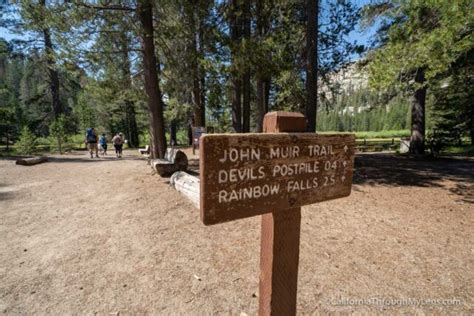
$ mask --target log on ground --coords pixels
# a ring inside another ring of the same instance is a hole
[[[188,167],[188,160],[186,154],[180,150],[171,148],[168,148],[165,155],[165,159],[155,159],[151,161],[151,166],[160,176],[165,177],[169,177],[174,173],[178,171],[186,171]]]
[[[177,165],[168,161],[169,160],[161,159],[154,159],[152,160],[151,161],[151,165],[154,170],[162,177],[167,177],[171,176],[174,172],[178,171]]]
[[[178,171],[173,174],[170,179],[170,183],[176,190],[180,192],[184,195],[198,208],[200,207],[200,179],[187,173],[182,171]]]
[[[39,156],[41,157],[25,158],[17,159],[16,162],[17,165],[22,165],[29,166],[34,165],[48,161],[48,157],[44,156]]]

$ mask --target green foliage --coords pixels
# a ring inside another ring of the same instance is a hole
[[[185,122],[187,119],[192,109],[192,105],[188,103],[181,104],[176,98],[171,98],[167,103],[167,105],[166,110],[164,114],[165,118],[168,122],[174,121],[178,121]]]
[[[385,44],[369,55],[370,84],[375,89],[394,89],[402,91],[413,85],[414,70],[419,69],[424,69],[427,83],[433,82],[442,74],[448,71],[451,66],[474,47],[473,29],[474,13],[471,0],[418,0],[402,1],[396,0],[382,10],[382,15],[385,19],[382,29],[387,29]]]
[[[433,95],[432,116],[430,127],[432,134],[440,138],[444,145],[460,144],[465,136],[470,137],[471,143],[474,143],[474,91],[472,88],[474,85],[474,59],[466,55],[466,58],[460,59],[456,64],[451,67],[450,71],[446,73],[446,77],[432,86]]]
[[[63,145],[67,143],[67,138],[68,134],[67,129],[67,123],[68,125],[67,119],[65,115],[60,115],[54,120],[50,126],[50,134],[52,138],[56,140],[57,146],[58,151],[59,150],[60,154],[62,154],[64,149]]]
[[[406,99],[402,97],[398,97],[391,100],[384,106],[379,105],[378,95],[369,91],[368,89],[360,89],[356,91],[350,91],[342,94],[337,97],[333,107],[326,109],[321,109],[317,115],[317,127],[318,131],[376,131],[404,130],[409,128],[409,121],[410,107]]]
[[[21,45],[0,40],[0,135],[2,141],[7,135],[15,140],[23,126],[28,126],[36,135],[45,139],[45,146],[62,148],[68,144],[68,135],[77,134],[82,138],[85,129],[94,125],[99,133],[123,132],[131,143],[148,143],[148,119],[140,41],[141,32],[136,13],[128,10],[103,10],[67,2],[46,1],[44,6],[33,0],[24,0],[13,5],[19,11],[11,18],[21,27],[12,29],[21,32],[26,41]],[[389,137],[406,136],[406,130],[410,128],[410,109],[406,92],[416,87],[413,82],[414,71],[420,68],[425,70],[429,95],[428,126],[435,138],[456,142],[472,133],[474,122],[472,76],[473,32],[474,11],[470,0],[422,0],[373,2],[366,10],[381,25],[377,35],[379,47],[367,55],[370,86],[374,90],[346,91],[334,81],[334,72],[343,68],[364,48],[348,40],[358,21],[361,12],[353,0],[320,1],[318,56],[319,90],[318,131],[350,131],[365,132],[364,137]],[[232,75],[251,71],[251,126],[256,127],[256,75],[268,76],[271,83],[269,91],[269,110],[301,111],[305,105],[306,29],[306,6],[303,0],[252,1],[252,36],[234,42],[229,31],[231,14],[242,15],[241,9],[233,12],[229,1],[164,1],[154,1],[156,55],[167,131],[172,121],[178,125],[178,143],[187,143],[187,129],[193,117],[196,89],[202,92],[205,105],[207,126],[218,132],[232,132],[231,115]],[[54,121],[49,73],[56,70],[60,79],[59,92],[65,115]],[[51,35],[52,49],[45,50],[44,45],[34,46],[38,39],[44,40],[45,30]],[[135,2],[119,1],[115,4],[134,7]],[[258,30],[259,18],[267,22],[263,31]],[[97,6],[109,6],[109,1],[98,1]]]
[[[35,152],[36,142],[36,138],[34,134],[33,134],[27,126],[25,126],[21,131],[18,141],[15,145],[16,145],[16,151],[21,154],[30,155]]]
[[[87,93],[83,92],[79,96],[77,105],[74,109],[74,113],[78,119],[79,125],[81,131],[85,131],[89,127],[96,126],[96,115],[94,110],[93,99],[91,99]]]

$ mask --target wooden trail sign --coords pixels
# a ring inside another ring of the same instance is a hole
[[[351,191],[355,146],[355,137],[351,134],[322,135],[311,133],[304,133],[306,120],[302,114],[285,112],[271,112],[264,117],[264,130],[267,134],[225,134],[203,135],[200,140],[200,200],[201,218],[204,224],[209,225],[262,214],[261,241],[259,315],[294,315],[296,311],[296,301],[301,215],[301,206],[332,199],[348,196]]]
[[[311,133],[273,133],[271,134],[224,134],[204,135],[201,139],[201,216],[204,224],[209,225],[291,208],[342,197],[350,195],[351,189],[355,140],[353,134],[322,135]]]

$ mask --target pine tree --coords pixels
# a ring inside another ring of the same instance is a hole
[[[374,21],[374,16],[381,16],[382,25],[380,33],[382,45],[369,57],[370,83],[373,88],[394,92],[412,91],[412,113],[411,117],[412,131],[410,147],[411,152],[417,154],[424,154],[425,116],[425,105],[428,86],[432,85],[460,59],[470,51],[474,45],[471,36],[473,30],[472,22],[474,15],[470,0],[448,1],[420,0],[422,1],[400,1],[377,3],[366,8],[366,16]]]

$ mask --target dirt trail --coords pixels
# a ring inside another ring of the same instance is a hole
[[[200,223],[198,210],[151,170],[144,160],[128,151],[122,160],[111,158],[91,159],[81,152],[61,157],[57,156],[50,162],[32,167],[16,166],[13,160],[0,160],[0,313],[78,314],[108,313],[134,314],[147,312],[151,314],[256,313],[258,302],[258,290],[260,219],[254,218],[208,227]],[[474,206],[473,202],[474,162],[465,160],[442,162],[417,162],[390,160],[399,158],[368,155],[357,158],[357,171],[352,195],[348,198],[303,207],[298,302],[298,313],[324,313],[333,311],[362,313],[371,312],[474,313]],[[460,305],[439,304],[420,306],[340,305],[338,299],[367,299],[372,298],[401,299],[459,299]]]

